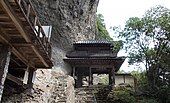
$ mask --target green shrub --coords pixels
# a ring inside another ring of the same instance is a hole
[[[156,100],[152,99],[147,99],[145,98],[141,100],[140,99],[139,103],[158,103]]]
[[[157,97],[160,103],[170,103],[170,87],[166,86],[164,86],[160,87],[157,91]]]
[[[130,89],[119,87],[117,88],[115,88],[114,91],[110,92],[110,94],[108,96],[108,100],[113,101],[115,102],[113,103],[135,103],[135,98],[133,94],[133,91]]]

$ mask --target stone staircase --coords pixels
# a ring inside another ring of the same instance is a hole
[[[76,88],[75,94],[76,94],[75,102],[76,101],[75,103],[97,103],[94,95],[94,87],[82,87],[80,88]]]
[[[75,100],[76,102],[74,103],[113,103],[113,101],[111,100],[107,100],[107,96],[109,92],[110,94],[110,91],[108,87],[109,86],[103,85],[96,85],[94,86],[86,87],[76,88],[75,93],[76,97]]]

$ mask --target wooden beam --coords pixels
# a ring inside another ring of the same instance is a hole
[[[9,19],[9,17],[5,14],[0,14],[0,19]]]
[[[16,14],[15,16],[15,13],[11,7],[9,6],[10,4],[6,1],[8,0],[0,0],[0,4],[1,4],[4,10],[9,16],[14,23],[14,24],[20,33],[27,42],[31,42],[31,40],[27,34],[24,30],[24,27],[23,27],[21,22],[19,20],[17,16]]]
[[[9,43],[10,38],[8,36],[7,38],[7,33],[3,30],[2,29],[0,26],[0,30],[1,34],[0,37],[3,41],[5,44],[9,45],[12,49],[12,53],[14,53],[14,55],[18,57],[25,65],[35,68],[35,66],[33,64],[29,63],[27,59],[22,55],[20,54],[18,50]]]
[[[24,85],[22,80],[21,79],[14,76],[8,73],[7,78],[8,79],[14,82],[19,85]]]
[[[6,0],[1,0],[0,3],[2,6],[4,10],[9,16],[14,23],[15,26],[20,33],[26,41],[26,42],[30,43],[31,41],[30,36],[29,38],[28,33],[25,32],[27,31],[25,31],[23,26],[19,19],[18,18],[15,14],[14,10],[8,5],[10,5],[9,2],[5,1]],[[39,58],[42,63],[47,67],[49,67],[49,66],[42,56],[39,52],[35,47],[36,46],[31,46],[33,50]]]
[[[19,66],[21,66],[21,64],[17,62],[17,61],[12,58],[11,57],[11,61],[12,61]]]
[[[9,46],[0,46],[0,52],[1,50],[0,55],[0,101],[1,103],[1,99],[3,92],[4,84],[7,76],[9,63],[10,61],[11,52]]]
[[[13,43],[12,45],[15,47],[29,47],[34,45],[31,43]]]
[[[49,65],[45,62],[44,58],[43,58],[35,47],[36,46],[31,46],[33,50],[42,62],[46,67],[49,67]]]
[[[4,29],[3,31],[1,25],[0,28],[0,37],[5,43],[9,44],[9,42],[8,42],[10,38],[9,39],[8,34],[7,36],[5,32],[4,31]]]
[[[14,54],[15,55],[19,58],[17,59],[20,59],[25,65],[35,68],[35,66],[30,62],[22,55],[13,47],[12,46],[12,51]]]

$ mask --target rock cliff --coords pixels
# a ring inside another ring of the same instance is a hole
[[[87,40],[94,39],[96,34],[96,13],[99,0],[32,0],[32,1],[41,21],[42,25],[52,25],[52,34],[51,38],[52,46],[52,56],[54,63],[54,68],[64,71],[65,73],[69,73],[70,72],[70,68],[62,60],[65,55],[66,52],[71,49],[72,45],[70,45],[74,42],[81,40]]]

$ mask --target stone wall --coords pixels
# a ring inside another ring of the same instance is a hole
[[[53,85],[51,91],[53,91],[51,94],[51,96],[49,100],[49,103],[75,103],[75,93],[73,83],[74,85],[74,79],[72,77],[68,76],[65,75],[65,76],[54,77],[53,80]]]

